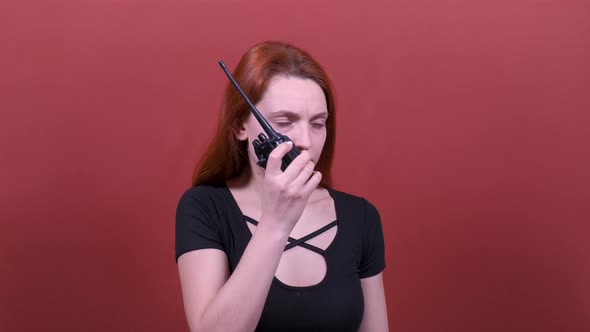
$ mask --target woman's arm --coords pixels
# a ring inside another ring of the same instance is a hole
[[[383,283],[382,272],[374,276],[362,279],[361,282],[365,306],[364,304],[364,316],[359,332],[385,332],[389,331],[385,294]]]
[[[314,171],[314,165],[308,152],[303,151],[283,173],[280,168],[282,157],[292,148],[292,144],[283,143],[274,149],[269,156],[264,178],[264,186],[262,193],[263,206],[260,221],[234,272],[229,276],[227,257],[220,249],[204,249],[187,252],[179,257],[178,265],[184,305],[188,323],[191,331],[254,331],[258,323],[273,279],[289,235],[294,226],[300,217],[311,194],[321,181],[321,174]]]
[[[257,228],[235,271],[230,278],[227,257],[223,251],[216,249],[203,249],[186,253],[179,257],[178,266],[186,318],[191,331],[253,331],[256,327],[261,315],[268,292],[288,237],[279,233],[266,232],[263,228]]]

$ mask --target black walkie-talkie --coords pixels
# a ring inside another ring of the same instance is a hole
[[[290,138],[275,131],[252,103],[232,76],[222,60],[220,60],[219,64],[232,83],[237,89],[249,106],[253,114],[260,124],[268,136],[268,138],[262,133],[259,134],[257,139],[252,142],[255,153],[259,159],[257,163],[261,167],[266,168],[269,154],[280,144],[285,142],[292,141]],[[292,148],[282,159],[281,171],[284,171],[288,166],[301,152],[294,144]]]

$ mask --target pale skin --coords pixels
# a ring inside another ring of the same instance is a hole
[[[326,138],[325,122],[328,116],[325,97],[320,87],[312,80],[293,77],[277,76],[271,79],[269,86],[256,106],[276,130],[290,137],[302,152],[283,173],[280,169],[281,159],[291,148],[290,144],[282,144],[272,152],[265,170],[256,165],[257,160],[252,147],[249,143],[249,168],[236,178],[226,182],[242,213],[259,221],[258,227],[249,225],[252,237],[234,273],[230,275],[226,254],[222,250],[212,249],[195,250],[181,255],[178,260],[178,266],[186,318],[191,331],[254,331],[260,318],[272,281],[275,276],[284,283],[295,286],[307,286],[319,283],[325,275],[326,267],[322,256],[296,248],[283,252],[288,237],[299,238],[335,220],[336,214],[333,201],[326,189],[319,187],[322,175],[313,169],[319,158]],[[364,317],[360,330],[373,332],[389,331],[382,273],[375,276],[361,279],[365,305]],[[252,141],[262,130],[257,121],[251,116],[235,134],[238,139]],[[321,248],[327,247],[334,238],[337,231],[336,227],[309,242]],[[205,266],[208,273],[202,273]]]

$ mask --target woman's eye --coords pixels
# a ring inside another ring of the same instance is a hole
[[[325,127],[325,124],[323,123],[313,123],[311,124],[313,128],[320,129]]]

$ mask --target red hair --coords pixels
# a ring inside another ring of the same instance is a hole
[[[280,75],[311,79],[320,86],[326,97],[328,116],[326,124],[327,136],[321,155],[315,169],[322,173],[322,179],[320,185],[327,187],[331,186],[331,167],[333,159],[335,144],[335,107],[332,86],[326,73],[320,64],[316,61],[305,51],[292,45],[281,42],[264,42],[256,45],[248,50],[242,57],[233,75],[253,104],[258,103],[266,90],[271,79],[275,76]],[[247,146],[248,142],[238,140],[235,136],[249,116],[251,112],[247,104],[234,86],[228,82],[223,96],[221,114],[215,135],[196,167],[193,176],[193,185],[208,184],[222,184],[227,180],[237,176],[249,165],[248,160]]]

